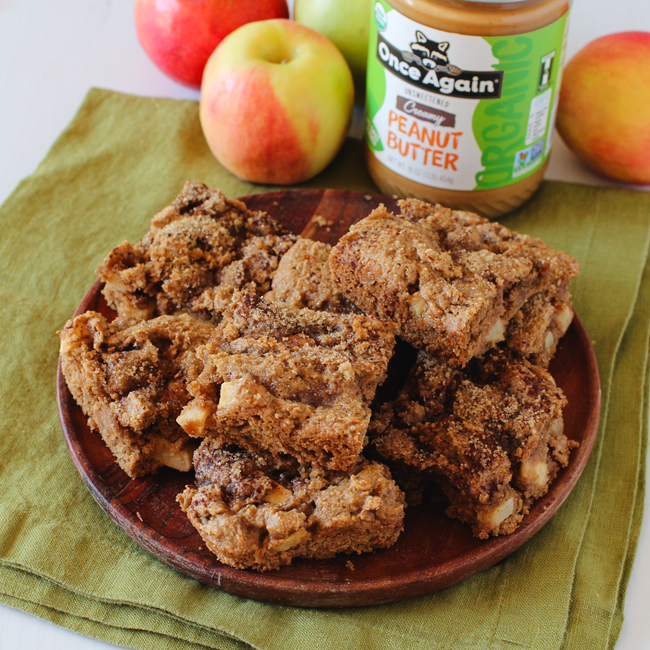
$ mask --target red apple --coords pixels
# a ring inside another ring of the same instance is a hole
[[[570,60],[564,71],[557,116],[557,129],[567,146],[583,162],[597,172],[616,180],[636,184],[650,184],[650,32],[623,32],[604,36],[590,43]]]
[[[312,177],[322,170],[336,155],[346,136],[352,112],[354,89],[351,72],[341,53],[331,41],[314,30],[292,21],[277,19],[246,24],[226,37],[211,56],[205,68],[201,89],[200,112],[201,125],[209,146],[222,165],[239,177],[249,181],[268,184],[295,184]]]
[[[289,14],[286,0],[135,0],[135,25],[139,41],[146,52],[159,69],[173,79],[190,87],[200,88],[203,70],[209,57],[220,42],[230,33],[242,25],[250,22],[275,18],[288,18]]]

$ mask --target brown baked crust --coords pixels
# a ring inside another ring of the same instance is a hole
[[[154,216],[149,230],[141,240],[132,245],[126,242],[115,248],[98,267],[97,274],[105,283],[103,293],[109,305],[121,315],[136,318],[147,318],[184,309],[206,318],[217,320],[234,289],[243,288],[263,294],[270,289],[270,281],[280,258],[295,241],[295,236],[283,229],[264,212],[248,210],[243,202],[226,198],[224,194],[201,183],[187,182],[173,203]]]
[[[183,411],[178,421],[190,435],[215,437],[221,445],[236,444],[250,450],[267,450],[273,453],[293,455],[304,463],[343,471],[356,463],[363,448],[370,415],[370,405],[378,384],[384,380],[394,344],[394,326],[374,318],[358,315],[338,315],[305,309],[297,310],[267,301],[254,294],[242,292],[236,294],[226,311],[214,337],[196,352],[204,364],[203,373],[188,387],[193,399]]]
[[[571,448],[578,445],[563,434],[562,413],[565,397],[548,372],[505,348],[496,348],[462,369],[421,351],[406,385],[396,400],[386,404],[373,416],[369,433],[380,456],[410,470],[420,479],[427,476],[438,482],[451,502],[448,513],[472,525],[474,534],[480,537],[514,532],[533,500],[546,493],[559,468],[567,465]]]
[[[343,293],[365,312],[398,323],[402,337],[418,348],[462,366],[475,356],[479,356],[505,338],[508,322],[535,293],[548,300],[560,294],[568,297],[567,284],[578,272],[577,262],[567,254],[548,247],[540,240],[521,235],[472,213],[451,210],[412,199],[400,202],[401,215],[390,214],[383,205],[352,227],[333,249],[330,256],[330,266],[333,280]],[[544,349],[532,351],[517,350],[530,355],[553,355]],[[512,344],[515,349],[518,338],[512,335]],[[553,353],[558,342],[554,338]]]
[[[360,461],[349,473],[327,472],[302,465],[290,457],[244,451],[235,447],[221,448],[212,439],[204,439],[194,457],[197,485],[188,487],[177,499],[210,550],[223,562],[238,568],[251,568],[264,571],[288,564],[296,557],[325,559],[340,553],[359,553],[392,546],[403,529],[404,497],[383,464]]]
[[[215,327],[209,323],[196,320],[187,315],[163,316],[144,322],[117,319],[109,324],[101,314],[90,311],[71,319],[60,333],[60,350],[61,368],[70,392],[87,417],[91,428],[98,430],[120,466],[129,476],[136,477],[151,473],[166,465],[182,471],[191,470],[191,457],[195,445],[175,421],[190,398],[186,388],[187,382],[196,379],[203,366],[193,353],[195,348],[208,340]]]
[[[332,281],[329,265],[329,256],[332,248],[329,244],[300,237],[281,259],[272,281],[272,289],[265,297],[272,301],[280,301],[292,307],[329,311],[335,313],[363,313],[338,290]]]

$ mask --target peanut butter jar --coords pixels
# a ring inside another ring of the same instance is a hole
[[[476,1],[470,0],[376,0],[371,23],[367,79],[365,138],[365,154],[370,175],[383,193],[405,197],[415,197],[458,209],[470,210],[491,218],[503,215],[525,202],[537,190],[548,164],[564,57],[570,0]]]

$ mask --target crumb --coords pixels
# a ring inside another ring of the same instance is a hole
[[[325,219],[322,215],[315,215],[312,219],[315,223],[321,227],[325,227],[330,228],[333,224],[333,222]]]

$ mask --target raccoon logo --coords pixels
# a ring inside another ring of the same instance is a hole
[[[404,59],[410,62],[414,62],[425,69],[446,72],[456,77],[463,71],[456,66],[450,64],[447,52],[449,46],[449,42],[437,42],[429,39],[419,29],[416,33],[416,42],[410,43],[411,52],[403,52]]]
[[[376,56],[380,63],[392,74],[410,84],[437,94],[455,97],[488,99],[501,97],[501,84],[504,72],[500,70],[464,70],[452,64],[449,58],[450,42],[430,40],[421,30],[415,30],[415,42],[402,41],[399,47],[389,42],[381,34],[377,34],[377,43]],[[408,45],[409,49],[402,49]]]

